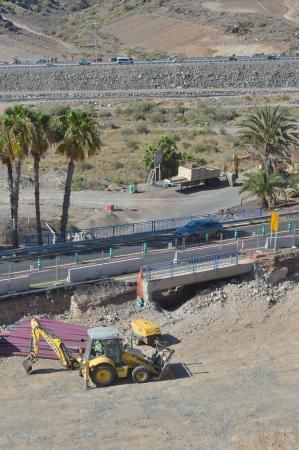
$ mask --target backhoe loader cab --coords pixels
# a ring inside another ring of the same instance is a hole
[[[98,327],[94,328],[88,329],[88,340],[84,355],[84,361],[89,361],[99,357],[104,356],[112,360],[116,364],[121,364],[121,355],[123,350],[121,340],[119,337],[117,327]]]

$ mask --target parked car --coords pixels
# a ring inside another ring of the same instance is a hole
[[[79,65],[86,66],[92,65],[91,64],[91,62],[86,60],[81,60],[80,62],[79,60]]]
[[[280,59],[280,55],[272,54],[274,55],[268,55],[267,58],[269,60],[278,60]]]
[[[41,58],[37,60],[36,59],[35,64],[46,64],[47,62],[48,61],[44,58]]]
[[[184,238],[188,240],[195,241],[200,237],[204,238],[207,233],[210,236],[214,236],[219,238],[221,233],[223,232],[223,228],[222,224],[215,220],[209,219],[197,219],[193,220],[185,225],[176,229],[175,233],[177,238]]]
[[[132,58],[130,57],[117,57],[117,64],[133,64],[134,62]]]
[[[229,57],[229,61],[238,61],[238,57],[237,59],[236,55],[233,55]]]
[[[117,57],[115,56],[112,57],[108,60],[111,62],[116,62],[117,61]]]
[[[8,64],[22,64],[22,61],[20,59],[16,58],[15,58]]]

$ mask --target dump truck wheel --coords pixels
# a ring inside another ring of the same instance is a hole
[[[111,366],[107,364],[101,364],[97,366],[91,371],[91,372],[90,376],[93,383],[98,387],[104,387],[110,385],[114,381],[116,374],[115,369]]]
[[[148,369],[146,367],[142,366],[137,366],[139,367],[134,368],[132,372],[132,377],[134,382],[139,383],[144,383],[148,381],[150,377],[150,373]]]

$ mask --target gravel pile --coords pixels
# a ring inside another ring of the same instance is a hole
[[[1,69],[0,86],[0,91],[7,92],[70,91],[89,91],[130,89],[134,90],[143,89],[196,88],[212,89],[233,88],[289,88],[298,86],[299,74],[299,64],[295,61],[249,61],[245,62],[198,64],[174,64],[117,66],[85,67],[80,66],[45,68],[17,68]]]

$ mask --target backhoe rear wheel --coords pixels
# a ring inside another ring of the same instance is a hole
[[[91,370],[90,377],[93,383],[98,387],[105,387],[110,385],[114,381],[116,374],[114,367],[113,367],[108,364],[99,364],[99,365],[95,367]]]
[[[132,374],[133,381],[137,383],[144,383],[148,381],[150,377],[150,373],[148,369],[146,367],[142,366],[138,366],[133,369]]]

